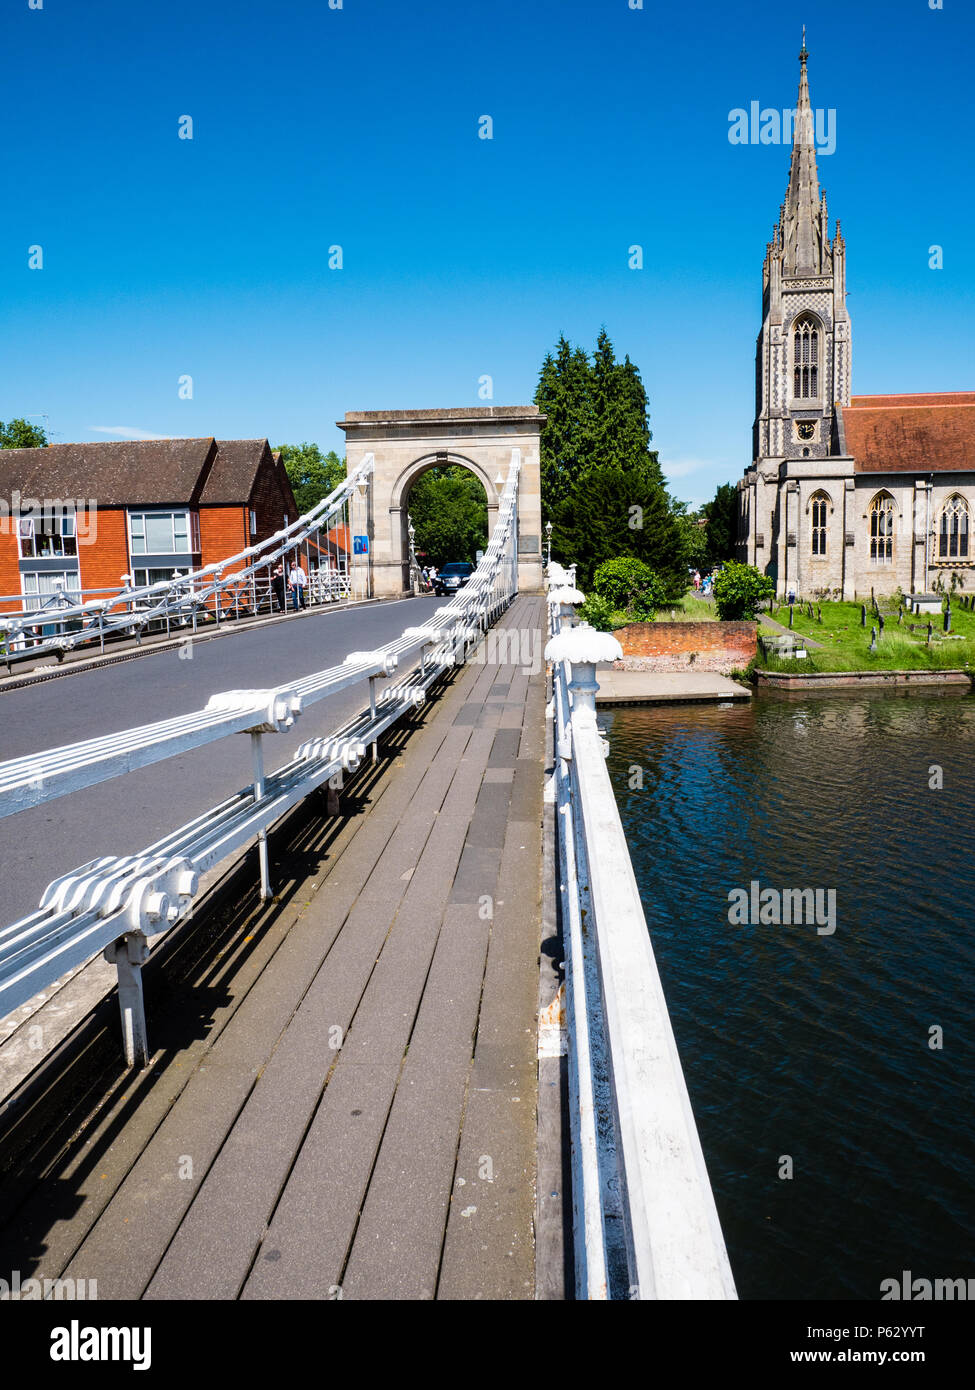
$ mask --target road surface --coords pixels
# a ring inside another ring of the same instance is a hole
[[[352,650],[371,650],[399,636],[406,627],[424,622],[445,600],[425,597],[347,610],[328,610],[194,644],[190,660],[170,650],[0,693],[0,761],[201,709],[216,691],[278,685],[341,662]],[[250,738],[238,734],[0,821],[0,928],[36,909],[47,883],[98,856],[138,853],[168,832],[250,784]],[[369,702],[366,679],[310,707],[287,733],[267,735],[264,742],[267,771],[282,765],[304,740],[333,731]]]

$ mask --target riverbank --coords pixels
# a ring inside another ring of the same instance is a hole
[[[772,618],[775,623],[775,635],[790,634],[804,655],[800,657],[768,651],[755,667],[756,677],[797,676],[804,685],[809,677],[829,674],[836,677],[839,687],[858,677],[877,678],[867,684],[909,683],[924,672],[953,684],[975,670],[975,614],[956,606],[951,613],[951,631],[945,633],[942,614],[921,618],[885,605],[879,613],[855,603],[834,601],[794,608],[790,629],[788,608],[778,607],[772,615],[759,615],[764,629]]]
[[[756,686],[780,689],[809,691],[854,688],[916,688],[927,693],[942,687],[958,687],[969,690],[974,686],[971,674],[961,669],[924,670],[826,671],[785,672],[779,670],[755,669],[754,676]]]

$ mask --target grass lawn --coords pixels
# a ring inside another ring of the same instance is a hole
[[[693,591],[689,591],[679,603],[665,605],[657,612],[655,622],[718,621],[714,604],[698,598]]]
[[[860,604],[849,602],[825,602],[819,605],[823,622],[808,618],[805,609],[795,608],[793,631],[823,644],[822,649],[809,647],[807,658],[782,660],[772,654],[765,662],[760,656],[759,665],[771,670],[792,673],[815,671],[858,671],[904,669],[963,669],[975,667],[975,614],[954,605],[952,611],[952,635],[946,636],[942,630],[942,615],[935,614],[917,617],[906,614],[898,627],[896,609],[892,614],[884,613],[885,632],[879,636],[879,622],[868,606],[865,627],[860,626]],[[778,606],[770,616],[788,627],[788,606]],[[878,627],[877,651],[869,652],[872,626]],[[926,641],[928,616],[934,629],[930,646]],[[916,628],[913,634],[909,629],[911,622]]]

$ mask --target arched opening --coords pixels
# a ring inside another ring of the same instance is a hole
[[[969,560],[969,508],[963,497],[954,493],[946,502],[941,511],[938,537],[938,560]]]
[[[870,507],[870,562],[882,564],[891,563],[893,559],[893,545],[895,510],[894,498],[890,493],[883,491],[875,496]]]
[[[830,498],[824,491],[817,491],[811,499],[808,509],[810,516],[810,543],[812,556],[816,558],[824,558],[827,554],[828,526],[828,515],[831,508]]]
[[[473,472],[457,464],[434,466],[413,479],[405,498],[405,510],[415,530],[415,552],[420,564],[440,568],[452,562],[463,561],[474,563],[487,547],[488,533],[487,497],[483,485]]]
[[[495,522],[502,483],[486,476],[483,469],[472,461],[451,452],[442,452],[414,461],[401,475],[393,490],[390,509],[391,535],[398,544],[397,560],[402,564],[404,590],[412,587],[410,544],[410,529],[412,525],[414,552],[418,569],[441,570],[448,565],[462,563],[474,565],[486,549]]]
[[[796,400],[816,400],[820,392],[819,372],[820,362],[821,324],[811,313],[803,313],[795,322],[793,328],[793,395]]]

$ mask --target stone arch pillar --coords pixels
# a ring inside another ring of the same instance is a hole
[[[377,597],[398,597],[409,589],[405,501],[412,483],[431,467],[458,464],[471,470],[480,480],[487,495],[489,538],[496,520],[501,486],[495,479],[506,480],[513,448],[521,450],[518,514],[518,581],[521,592],[541,592],[542,568],[539,435],[545,419],[535,406],[460,408],[434,410],[349,412],[337,425],[345,431],[347,463],[351,472],[368,452],[374,455],[370,513],[370,547],[371,593]]]

